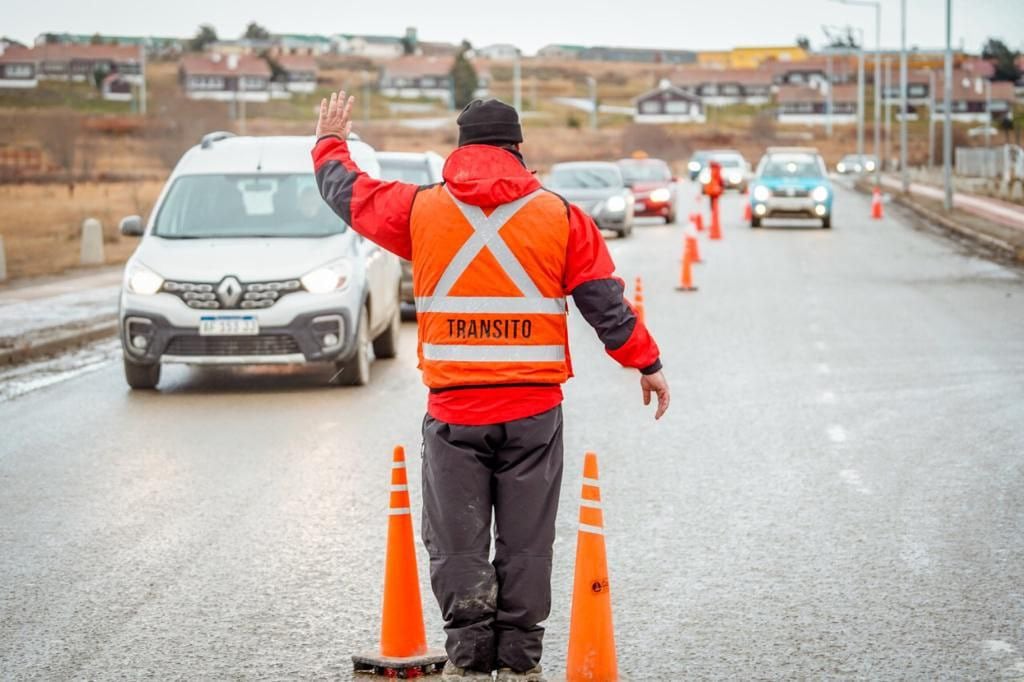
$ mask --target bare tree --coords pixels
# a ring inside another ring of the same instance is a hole
[[[40,144],[52,163],[60,169],[67,184],[69,196],[74,194],[76,174],[76,162],[79,150],[79,142],[82,130],[82,120],[80,115],[72,111],[60,111],[53,114],[37,117],[37,134]]]

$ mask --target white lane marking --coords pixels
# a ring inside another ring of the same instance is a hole
[[[830,425],[827,430],[828,436],[831,441],[835,443],[841,443],[847,441],[847,434],[844,428],[840,425]]]
[[[1015,647],[1011,644],[1001,640],[983,640],[982,645],[988,652],[997,653],[1012,653],[1016,651]]]
[[[820,374],[826,375],[831,373],[831,369],[827,363],[817,363],[816,368],[817,372]]]
[[[819,395],[819,401],[823,404],[835,404],[837,401],[837,396],[833,391],[829,390],[823,390]]]
[[[854,469],[843,469],[838,473],[843,481],[857,492],[866,495],[870,495],[872,491],[864,483],[859,472]]]
[[[121,352],[120,343],[116,338],[95,343],[62,355],[18,365],[0,372],[0,403],[13,399],[33,391],[100,370],[112,362]]]
[[[827,344],[823,341],[817,339],[814,343],[815,349],[819,351],[823,351],[827,350]]]

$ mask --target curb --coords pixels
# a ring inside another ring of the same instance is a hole
[[[0,349],[0,366],[22,363],[46,355],[50,355],[94,341],[116,335],[118,328],[118,320],[115,316],[91,321],[88,325],[70,329],[59,327],[44,331],[28,340],[16,342],[14,347]]]
[[[897,192],[892,192],[888,195],[897,203],[913,211],[922,217],[962,236],[997,249],[1018,262],[1024,263],[1024,247],[1018,247],[1002,239],[986,233],[975,230],[944,215],[918,203],[911,198]],[[859,182],[854,185],[855,189],[861,193],[869,194],[872,188],[867,185]]]

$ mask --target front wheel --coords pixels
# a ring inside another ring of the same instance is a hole
[[[133,390],[150,390],[155,389],[160,380],[161,372],[161,366],[159,362],[151,364],[140,364],[132,362],[125,356],[123,359],[125,377],[128,384]]]
[[[378,358],[393,358],[397,356],[398,350],[399,338],[401,327],[401,305],[396,302],[395,309],[391,319],[386,329],[378,336],[373,341],[374,356]]]
[[[822,218],[822,227],[825,229],[831,229],[832,226],[831,221],[831,215]]]
[[[365,305],[360,312],[359,324],[356,334],[356,347],[353,355],[347,361],[336,363],[336,381],[337,385],[358,386],[364,386],[369,382],[370,374],[370,355],[371,343],[369,337],[369,316]]]
[[[759,217],[752,217],[751,220],[751,228],[760,228],[761,226],[761,218]]]

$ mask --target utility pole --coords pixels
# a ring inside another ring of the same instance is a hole
[[[833,133],[833,94],[832,90],[833,84],[833,70],[832,53],[828,51],[827,58],[827,81],[826,86],[827,90],[826,111],[826,132],[828,137],[831,137]]]
[[[875,12],[875,59],[873,85],[874,99],[874,154],[876,158],[875,171],[875,187],[880,185],[881,161],[882,157],[880,143],[881,96],[879,91],[881,80],[881,50],[880,46],[881,24],[881,0],[835,0],[843,4],[872,7]],[[863,157],[861,161],[863,166]]]
[[[892,147],[891,118],[892,101],[891,92],[893,79],[891,70],[892,62],[892,58],[885,58],[885,84],[884,88],[885,102],[885,133],[884,162],[891,171]]]
[[[934,166],[934,124],[936,101],[935,91],[936,85],[935,71],[931,68],[928,69],[929,81],[929,90],[928,137],[929,142],[928,157],[928,164],[929,178]]]
[[[943,147],[944,207],[947,212],[953,209],[952,166],[952,86],[953,68],[951,35],[952,5],[952,0],[946,0],[946,39],[944,65],[944,114]]]
[[[521,58],[517,53],[513,66],[513,106],[517,113],[521,115],[522,107],[521,68]]]
[[[860,36],[858,51],[858,80],[857,103],[857,152],[858,158],[861,162],[861,172],[863,172],[864,138],[864,90],[865,86],[864,77],[864,59],[863,30],[858,28]]]
[[[990,139],[991,123],[992,119],[991,114],[991,81],[986,78],[985,81],[985,93],[986,97],[985,104],[985,111],[986,115],[984,131],[984,139],[986,149],[990,148]]]
[[[907,131],[907,116],[908,112],[907,91],[908,87],[906,33],[906,0],[901,0],[901,36],[900,59],[900,164],[902,193],[909,193],[909,177],[907,165],[908,150]]]
[[[590,120],[591,130],[597,130],[598,126],[598,111],[597,88],[596,79],[592,76],[587,76],[587,80],[589,87],[589,94],[591,102]]]

